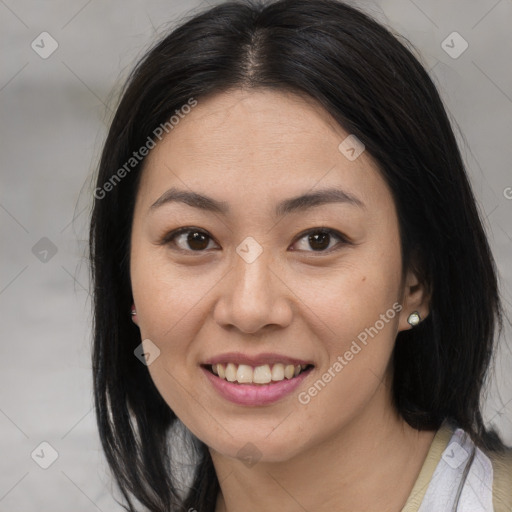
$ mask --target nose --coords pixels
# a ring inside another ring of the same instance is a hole
[[[279,270],[268,253],[264,251],[253,261],[249,262],[237,254],[234,255],[232,268],[225,277],[219,289],[219,297],[215,305],[214,318],[218,325],[224,328],[235,328],[246,334],[255,334],[267,327],[284,328],[290,324],[293,316],[293,295]]]

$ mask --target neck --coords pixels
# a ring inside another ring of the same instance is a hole
[[[429,449],[435,432],[414,430],[389,407],[376,411],[366,411],[341,428],[333,435],[289,460],[277,462],[259,462],[251,467],[247,467],[239,461],[225,457],[217,452],[210,450],[221,489],[217,502],[216,512],[259,512],[263,510],[279,510],[283,512],[295,512],[300,509],[324,512],[335,510],[341,512],[360,512],[377,509],[381,512],[399,512],[403,507],[413,487]],[[373,397],[377,403],[382,403],[382,397]]]

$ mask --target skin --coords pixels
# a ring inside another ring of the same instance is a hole
[[[249,512],[265,510],[400,511],[408,498],[435,433],[412,429],[397,413],[391,403],[392,368],[390,360],[397,333],[411,328],[406,319],[414,310],[427,317],[429,297],[412,270],[402,275],[398,221],[392,195],[367,151],[351,162],[337,148],[348,134],[311,99],[285,92],[233,90],[198,101],[198,105],[148,154],[137,195],[131,238],[131,281],[141,339],[150,339],[161,352],[148,368],[159,392],[184,424],[209,447],[221,487],[216,512]],[[209,358],[229,350],[252,354],[275,352],[314,362],[315,368],[296,391],[276,403],[259,407],[235,405],[222,398],[206,379],[199,365]],[[307,389],[342,356],[361,332],[372,325],[397,302],[403,307],[306,406],[296,396]],[[272,211],[280,200],[329,186],[340,188],[358,198],[365,206],[342,203],[326,204],[277,218]],[[229,204],[230,213],[225,216],[175,202],[151,209],[151,205],[171,186],[202,193]],[[183,235],[163,245],[164,235],[180,227],[199,228],[208,235],[202,252],[194,251]],[[314,250],[303,231],[324,226],[340,232],[350,243],[343,243],[333,235],[323,251]],[[253,237],[264,251],[249,264],[235,250],[247,236]],[[237,453],[250,441],[257,463],[248,467]]]

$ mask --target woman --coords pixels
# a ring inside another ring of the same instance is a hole
[[[495,432],[486,430],[480,412],[480,396],[501,322],[501,309],[493,260],[450,124],[435,87],[412,53],[383,27],[357,10],[334,0],[283,0],[271,3],[226,2],[186,21],[150,50],[130,76],[106,139],[99,170],[90,233],[91,265],[95,299],[94,386],[99,431],[107,459],[130,511],[138,510],[134,499],[151,511],[214,511],[311,510],[370,511],[510,510],[512,498],[512,457]],[[190,460],[181,461],[185,444],[191,449]]]

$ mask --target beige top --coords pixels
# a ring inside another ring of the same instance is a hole
[[[434,437],[427,455],[419,474],[407,501],[401,512],[417,512],[425,495],[435,470],[441,458],[443,452],[447,446],[453,434],[453,430],[444,422]],[[512,510],[512,450],[509,450],[506,454],[502,455],[486,453],[492,463],[494,472],[493,497],[493,501],[496,512]]]
[[[441,458],[443,452],[448,444],[453,432],[446,424],[443,424],[436,433],[434,437],[427,455],[416,481],[404,507],[401,512],[417,512],[420,506],[435,470]]]

